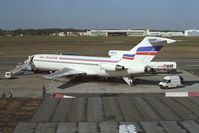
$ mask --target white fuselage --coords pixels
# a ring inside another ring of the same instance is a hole
[[[83,56],[65,55],[45,54],[39,54],[35,55],[32,56],[34,56],[33,60],[33,64],[36,69],[39,70],[56,71],[60,70],[64,68],[69,68],[74,69],[78,71],[81,71],[86,73],[86,75],[94,75],[111,77],[114,76],[128,76],[134,73],[142,73],[144,69],[141,69],[139,70],[140,67],[133,67],[130,69],[126,69],[119,71],[109,71],[102,68],[102,65],[111,66],[118,64],[120,60],[114,59],[107,57],[97,57]]]

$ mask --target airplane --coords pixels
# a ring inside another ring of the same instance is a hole
[[[82,56],[71,55],[51,54],[36,54],[31,56],[25,61],[23,65],[11,72],[12,74],[16,73],[20,71],[53,71],[55,72],[44,76],[45,78],[50,79],[58,78],[59,77],[84,75],[92,76],[111,77],[122,77],[125,82],[130,86],[134,85],[135,81],[134,75],[149,72],[151,71],[149,64],[165,44],[169,44],[177,41],[171,39],[158,37],[145,37],[142,41],[133,48],[128,51],[119,52],[113,56],[109,57],[104,57]]]

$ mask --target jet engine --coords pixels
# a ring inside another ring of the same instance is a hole
[[[103,63],[99,66],[103,69],[109,71],[120,71],[125,69],[125,67],[120,65],[113,64],[107,63]]]
[[[145,73],[154,73],[156,71],[154,69],[148,66],[146,66],[144,70]]]

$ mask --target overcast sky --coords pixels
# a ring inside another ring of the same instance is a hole
[[[119,29],[138,28],[161,29],[175,29],[179,30],[190,29],[194,28],[199,29],[199,0],[0,0],[0,29],[35,28],[69,28],[92,29]]]

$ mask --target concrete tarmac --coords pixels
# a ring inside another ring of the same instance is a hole
[[[199,97],[183,98],[168,98],[163,96],[162,94],[157,93],[155,94],[124,94],[109,96],[101,96],[95,95],[91,97],[82,95],[77,97],[73,99],[50,99],[46,98],[43,102],[30,121],[18,123],[17,127],[15,128],[14,133],[61,133],[65,132],[70,133],[103,133],[118,132],[120,125],[125,125],[132,124],[136,127],[136,131],[140,133],[172,133],[176,132],[193,133],[197,133],[199,129]]]
[[[80,80],[78,79],[72,83],[65,78],[63,78],[55,80],[48,80],[42,77],[43,76],[42,74],[38,74],[19,76],[17,79],[7,80],[4,79],[0,80],[0,92],[6,91],[5,92],[11,91],[12,92],[14,97],[24,97],[41,98],[42,96],[42,87],[44,84],[47,89],[47,93],[51,94],[56,93],[64,93],[68,94],[73,93],[81,94],[90,93],[97,93],[101,94],[108,93],[106,94],[113,93],[118,93],[116,94],[125,93],[163,93],[169,91],[199,91],[199,77],[196,76],[192,74],[182,70],[179,70],[182,72],[178,74],[180,75],[184,78],[185,82],[183,87],[179,88],[175,88],[167,90],[159,88],[158,84],[163,78],[163,77],[168,75],[169,74],[147,75],[139,77],[138,76],[139,79],[138,84],[133,86],[128,86],[123,80],[119,78],[117,79],[113,79],[110,81],[108,81],[102,78],[96,78],[84,77]],[[66,86],[63,88],[57,88],[60,86]],[[81,81],[81,83],[77,83],[80,82]]]
[[[25,122],[20,122],[16,128],[13,133],[119,133],[119,126],[125,124],[130,125],[128,124],[132,124],[136,126],[136,132],[139,133],[198,133],[199,127],[198,121],[190,120],[185,120],[183,121],[168,121],[148,122],[70,122],[50,123],[45,123]]]
[[[199,99],[195,97],[189,98],[164,98],[164,92],[171,91],[199,91],[199,80],[198,76],[192,74],[190,70],[198,71],[199,70],[195,67],[198,62],[194,60],[195,64],[192,63],[185,65],[187,63],[182,61],[179,67],[188,71],[178,69],[179,73],[185,80],[184,88],[176,89],[163,90],[158,87],[159,81],[168,74],[162,74],[139,77],[139,84],[134,86],[130,87],[120,79],[114,79],[110,81],[107,81],[103,79],[87,78],[77,82],[69,82],[66,84],[67,79],[63,78],[56,80],[49,80],[42,78],[43,74],[39,74],[20,76],[16,79],[10,80],[0,79],[0,91],[6,90],[6,92],[11,91],[14,97],[23,97],[42,98],[42,86],[45,85],[47,89],[47,94],[58,93],[64,93],[76,97],[73,99],[50,99],[46,98],[30,120],[25,122],[23,121],[19,122],[13,133],[58,133],[66,132],[85,133],[91,132],[92,133],[97,133],[104,132],[102,133],[118,132],[121,124],[134,124],[138,132],[143,133],[154,133],[165,132],[171,133],[178,132],[193,133],[198,132],[199,126]],[[5,65],[6,59],[4,64],[0,66],[0,74],[3,76],[6,71],[14,67],[15,63],[10,64],[9,60]],[[64,86],[64,89],[59,89],[58,86]],[[17,58],[15,62],[18,62]]]
[[[195,59],[183,60],[185,59],[176,59],[177,64],[178,64],[179,68],[183,68],[185,70],[178,69],[179,74],[185,79],[184,87],[177,89],[163,90],[158,87],[158,83],[162,80],[163,77],[170,74],[146,75],[142,76],[138,76],[139,80],[138,85],[130,87],[121,79],[116,79],[106,80],[102,78],[97,78],[83,77],[82,79],[78,79],[70,81],[66,78],[61,78],[54,80],[48,80],[42,77],[46,74],[41,74],[25,75],[19,76],[15,79],[10,80],[0,79],[0,92],[7,91],[5,92],[11,91],[14,97],[23,97],[42,98],[42,86],[45,85],[47,89],[47,93],[84,93],[82,94],[89,93],[102,93],[100,94],[107,93],[160,93],[168,91],[199,91],[199,77],[192,74],[199,72],[198,68],[194,66],[199,65],[199,60]],[[26,60],[22,58],[10,58],[0,58],[0,75],[3,79],[5,72],[15,67],[18,62]],[[61,85],[62,89],[59,88]],[[164,59],[167,60],[169,59]]]

